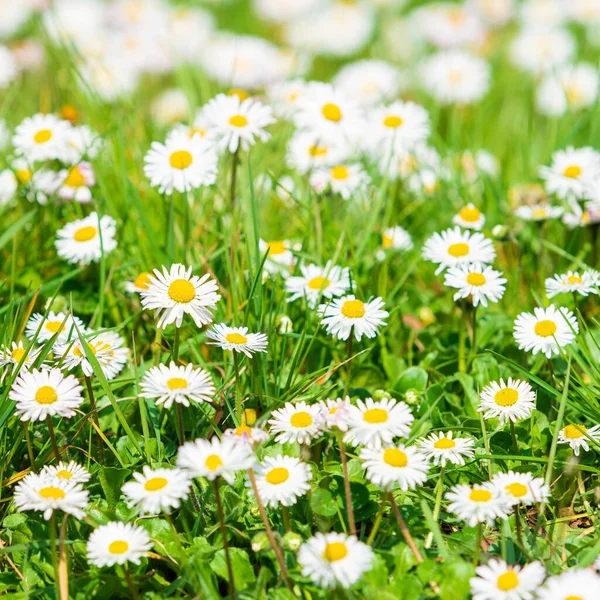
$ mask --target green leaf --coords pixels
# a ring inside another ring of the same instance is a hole
[[[247,551],[237,548],[229,548],[235,586],[238,591],[244,590],[248,586],[256,581],[256,577],[248,556]],[[210,562],[210,566],[217,575],[227,581],[229,578],[224,549],[216,552],[214,559]]]
[[[321,516],[330,517],[337,513],[337,505],[330,491],[325,489],[317,489],[312,496],[310,502],[313,512]]]
[[[474,569],[471,563],[465,561],[458,557],[454,557],[444,562],[442,569],[442,577],[438,582],[440,586],[440,600],[461,600],[468,597],[470,588],[469,579],[474,576]]]
[[[127,469],[122,469],[114,467],[106,467],[99,470],[98,474],[108,505],[110,511],[114,511],[117,502],[120,496],[120,492],[123,482],[130,476],[131,471]]]
[[[414,390],[420,392],[424,392],[426,388],[428,379],[427,371],[419,367],[414,366],[407,369],[397,380],[394,385],[394,390],[399,393],[403,394],[410,390]]]

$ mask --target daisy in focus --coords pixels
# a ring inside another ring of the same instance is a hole
[[[349,268],[342,268],[328,261],[323,268],[313,264],[299,266],[301,275],[288,277],[285,281],[286,292],[291,295],[287,298],[287,302],[292,302],[305,297],[309,307],[314,309],[320,297],[331,298],[343,295],[351,286]]]
[[[77,330],[84,334],[88,332],[80,318],[60,312],[59,314],[51,311],[45,316],[39,313],[33,314],[27,322],[25,333],[30,340],[35,339],[37,343],[41,344],[51,339],[57,334],[56,343],[64,343],[77,336]]]
[[[559,431],[558,444],[569,444],[576,456],[579,456],[581,449],[587,452],[589,449],[590,438],[595,441],[600,443],[600,425],[595,425],[589,428],[580,423],[569,423]]]
[[[515,422],[519,420],[527,418],[535,408],[536,402],[536,393],[527,382],[519,380],[513,380],[510,376],[506,384],[502,378],[499,382],[492,382],[483,389],[480,394],[481,404],[477,412],[484,412],[484,418],[499,418],[503,424],[509,421]]]
[[[351,404],[349,395],[344,398],[327,399],[319,403],[321,409],[323,421],[323,429],[331,430],[336,429],[340,431],[348,431],[347,418]]]
[[[95,529],[90,536],[87,543],[87,561],[99,567],[112,566],[116,564],[122,565],[128,562],[139,564],[141,560],[152,547],[152,542],[146,530],[139,526],[118,522],[110,522]]]
[[[248,333],[248,327],[230,327],[222,323],[215,325],[213,329],[206,332],[206,337],[214,341],[206,343],[218,346],[224,350],[244,353],[249,359],[257,352],[267,353],[268,339],[266,334],[258,333]]]
[[[51,114],[37,114],[25,119],[16,127],[12,142],[17,154],[25,156],[31,162],[63,159],[67,150],[67,140],[71,126],[69,122],[62,120]]]
[[[449,268],[445,275],[444,285],[458,290],[453,297],[454,301],[462,299],[469,299],[475,308],[480,304],[487,308],[488,301],[496,303],[501,299],[504,294],[505,289],[506,279],[502,277],[502,273],[487,265],[480,263],[473,263],[469,264],[462,264]]]
[[[521,503],[525,505],[547,501],[550,496],[550,490],[549,486],[545,485],[543,478],[539,477],[535,477],[530,473],[519,473],[511,471],[505,473],[498,473],[493,477],[492,482],[500,492],[505,494],[512,504],[517,504]]]
[[[363,448],[360,453],[360,458],[363,462],[365,470],[365,475],[368,480],[385,490],[390,490],[397,486],[404,491],[411,489],[423,484],[426,480],[429,467],[427,460],[415,447],[407,447],[400,445],[375,449]]]
[[[553,277],[545,279],[545,284],[546,294],[548,298],[552,298],[557,295],[570,292],[580,294],[585,297],[591,294],[598,294],[598,286],[600,283],[600,273],[592,270],[586,270],[580,276],[579,272],[568,271],[566,274],[557,274]]]
[[[76,463],[75,461],[70,461],[68,464],[62,461],[55,465],[45,465],[40,472],[40,475],[61,480],[69,481],[73,483],[85,483],[89,480],[91,476],[85,467]]]
[[[271,426],[271,433],[277,433],[276,442],[281,443],[289,443],[296,442],[302,444],[306,444],[316,437],[320,436],[323,422],[320,405],[316,404],[310,405],[303,401],[292,403],[288,401],[283,408],[275,410],[271,414],[271,418],[268,422]]]
[[[279,455],[265,458],[255,469],[257,486],[261,499],[266,506],[276,507],[280,504],[284,506],[290,506],[296,503],[298,498],[306,494],[310,488],[309,482],[312,476],[309,466],[297,458]]]
[[[471,486],[464,484],[456,485],[446,494],[446,498],[449,502],[448,511],[456,513],[458,519],[463,520],[471,527],[484,522],[491,526],[497,518],[507,519],[510,508],[510,501],[490,483]]]
[[[545,578],[546,572],[540,562],[536,561],[525,566],[511,565],[500,559],[491,559],[486,565],[482,565],[476,568],[476,577],[471,578],[470,583],[473,600],[533,600]]]
[[[476,231],[480,231],[484,227],[486,219],[483,213],[473,204],[469,203],[460,210],[453,218],[453,224],[466,229],[471,229]]]
[[[453,431],[446,433],[433,433],[418,442],[419,451],[426,459],[431,460],[435,465],[439,464],[443,467],[449,462],[455,465],[464,465],[467,458],[472,458],[474,454],[474,440],[470,438],[453,437]]]
[[[118,246],[115,239],[116,229],[116,221],[110,216],[99,217],[96,212],[92,212],[88,217],[69,223],[57,231],[57,237],[55,244],[58,255],[72,264],[88,265],[92,262],[99,262],[102,257],[111,253]]]

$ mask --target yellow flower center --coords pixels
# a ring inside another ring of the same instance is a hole
[[[72,473],[65,469],[62,469],[56,473],[56,477],[60,479],[69,480],[72,478]]]
[[[43,129],[38,131],[34,134],[33,140],[34,139],[35,144],[40,144],[44,143],[48,141],[52,138],[52,131],[48,129]]]
[[[490,501],[492,497],[491,491],[478,489],[474,489],[470,492],[469,499],[474,502],[486,502]]]
[[[115,540],[109,545],[108,549],[110,553],[115,554],[124,554],[128,550],[129,546],[128,542],[121,540]]]
[[[467,283],[474,286],[481,286],[485,284],[486,282],[486,277],[481,273],[469,273],[467,276]]]
[[[64,185],[70,187],[77,188],[85,186],[85,179],[79,168],[75,165],[69,172],[67,177],[64,182]]]
[[[246,425],[240,425],[242,426],[238,426],[235,430],[235,435],[240,437],[244,435],[246,435],[250,437],[252,437],[252,431],[250,427]]]
[[[237,344],[245,344],[248,342],[248,338],[238,333],[228,333],[225,337],[225,338],[228,343]]]
[[[563,600],[583,600],[585,599],[581,596],[578,596],[570,595],[564,598],[566,599]]]
[[[481,212],[475,207],[465,206],[460,210],[459,215],[462,220],[470,223],[477,222],[481,216]]]
[[[98,349],[105,347],[110,347],[110,346],[101,341],[95,344],[89,342],[87,345],[88,349],[92,352],[93,355],[96,355]],[[80,344],[73,347],[73,354],[81,359],[85,356],[85,352],[82,348]]]
[[[439,449],[445,450],[446,449],[451,449],[455,447],[456,445],[455,441],[451,439],[445,437],[442,437],[433,444],[434,448]]]
[[[393,239],[389,236],[384,234],[382,236],[382,243],[383,247],[387,249],[391,247],[393,243]]]
[[[65,498],[65,492],[61,489],[53,486],[49,486],[40,489],[38,493],[42,498],[47,499],[57,500]]]
[[[379,408],[372,408],[365,411],[363,415],[363,421],[372,424],[377,424],[386,422],[388,420],[389,416],[387,411],[383,409]]]
[[[518,400],[519,396],[518,392],[514,389],[510,388],[504,388],[497,391],[494,397],[494,402],[499,406],[505,407],[509,406],[513,406]]]
[[[36,392],[35,397],[36,402],[40,404],[51,404],[57,401],[58,397],[56,391],[53,387],[44,385],[39,388]]]
[[[211,454],[206,458],[205,462],[205,466],[211,471],[216,471],[219,467],[223,466],[223,462],[220,456],[215,454]]]
[[[18,347],[13,350],[11,354],[11,358],[16,362],[20,362],[23,357],[24,357],[26,353],[24,348],[22,348]]]
[[[575,85],[565,86],[565,94],[569,105],[576,105],[580,103],[583,99],[583,94],[581,89]]]
[[[167,382],[167,387],[171,390],[182,389],[186,389],[188,385],[188,384],[187,380],[182,378],[174,377],[175,378],[170,378]]]
[[[240,102],[242,102],[250,97],[250,95],[246,90],[239,88],[233,88],[235,89],[231,89],[228,93],[228,96],[236,96],[239,98]]]
[[[291,416],[290,423],[293,427],[298,428],[305,428],[311,426],[313,422],[313,418],[308,412],[304,411],[298,411]]]
[[[266,475],[266,481],[273,485],[278,485],[283,483],[288,480],[289,476],[289,470],[283,467],[278,467],[270,470]]]
[[[396,448],[387,448],[384,452],[383,461],[387,464],[393,467],[404,467],[408,464],[408,460],[407,455],[403,451]]]
[[[73,237],[75,241],[80,242],[86,242],[92,240],[97,234],[97,228],[93,226],[86,226],[81,228],[76,231]]]
[[[148,288],[150,275],[148,272],[143,272],[138,275],[134,281],[134,286],[140,289],[144,289],[144,290]]]
[[[578,178],[582,173],[582,168],[576,165],[572,165],[567,167],[566,167],[563,173],[564,176],[570,178]]]
[[[497,586],[499,590],[504,591],[509,591],[517,587],[519,583],[519,579],[514,570],[511,569],[506,572],[498,577],[497,582]]]
[[[311,145],[308,151],[310,156],[314,157],[326,155],[328,151],[328,147],[324,146]]]
[[[348,553],[347,545],[343,542],[333,542],[327,544],[323,553],[323,558],[329,562],[334,562],[342,559],[346,557]]]
[[[581,284],[582,282],[582,277],[575,275],[570,275],[567,279],[571,285],[577,284]]]
[[[62,323],[61,321],[47,321],[45,324],[45,328],[49,331],[53,333],[54,333],[58,332],[61,327]]]
[[[322,108],[322,114],[324,118],[330,121],[335,122],[339,122],[342,118],[342,113],[339,107],[332,103],[326,103]]]
[[[518,482],[514,482],[514,483],[507,485],[505,488],[507,492],[516,498],[520,498],[526,495],[529,489],[524,485]]]
[[[543,218],[547,216],[547,210],[544,208],[537,208],[533,211],[532,216],[535,218],[539,219]]]
[[[160,490],[167,486],[168,482],[167,478],[159,477],[154,477],[147,480],[144,485],[145,490],[152,492]]]
[[[176,302],[183,303],[190,303],[195,297],[196,292],[194,285],[189,280],[183,279],[176,279],[169,285],[168,292],[169,297]]]
[[[541,337],[550,337],[554,335],[557,329],[555,322],[550,320],[543,320],[536,323],[534,328],[535,334]]]
[[[357,299],[345,301],[341,308],[341,312],[345,317],[352,318],[362,318],[365,314],[365,306],[363,302]]]
[[[349,178],[349,174],[348,168],[342,165],[332,167],[331,172],[332,178],[338,180],[345,180]]]
[[[273,241],[267,243],[268,253],[270,255],[278,255],[282,254],[287,250],[286,245],[284,241]]]
[[[583,437],[587,431],[586,427],[580,424],[576,425],[571,424],[564,427],[563,434],[566,438],[573,439],[579,439]]]
[[[316,290],[320,290],[326,288],[330,285],[330,280],[324,277],[320,276],[312,279],[307,284],[310,289]]]
[[[448,252],[451,256],[455,257],[459,257],[466,256],[469,252],[469,244],[460,242],[462,243],[457,243],[453,244],[448,247]]]
[[[206,129],[200,128],[190,127],[188,131],[188,137],[191,138],[195,135],[199,135],[201,137],[205,137],[206,133]]]
[[[15,174],[18,179],[21,183],[26,183],[31,180],[32,175],[32,171],[31,171],[27,169],[19,169],[15,171]]]
[[[402,118],[398,116],[392,115],[393,116],[388,116],[384,119],[383,123],[385,127],[390,128],[397,128],[401,126],[403,122]]]
[[[230,125],[234,126],[239,128],[247,126],[248,122],[246,117],[242,115],[233,115],[229,120]]]
[[[185,150],[179,150],[174,152],[170,156],[169,161],[171,166],[176,169],[181,170],[185,169],[191,165],[193,160],[191,153]]]

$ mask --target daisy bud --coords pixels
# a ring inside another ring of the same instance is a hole
[[[283,538],[284,545],[285,549],[291,551],[296,552],[300,547],[303,541],[301,536],[297,533],[289,531],[285,534]]]
[[[262,552],[266,550],[270,547],[270,544],[268,536],[264,530],[254,535],[252,539],[251,546],[252,550],[256,553]]]
[[[392,398],[391,394],[384,390],[378,389],[379,390],[375,390],[373,394],[373,398],[376,400],[382,400],[384,399],[389,400]]]
[[[289,333],[293,331],[293,324],[290,318],[286,315],[282,315],[278,317],[277,322],[278,326],[278,330],[280,334],[284,334]]]

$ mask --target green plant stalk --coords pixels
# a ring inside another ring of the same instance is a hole
[[[443,487],[445,472],[445,464],[443,464],[440,469],[439,481],[438,482],[433,514],[433,521],[438,522],[443,492]],[[433,541],[433,532],[430,532],[426,540],[425,546],[426,550],[430,548]]]
[[[103,442],[99,432],[100,432],[100,426],[92,384],[90,377],[85,376],[85,380],[90,404],[90,408],[93,421],[96,426],[96,436],[98,452],[98,457],[101,464],[104,465],[105,461]]]
[[[347,508],[347,514],[349,530],[351,535],[356,535],[356,527],[354,515],[351,490],[348,470],[346,449],[342,434],[338,432],[337,436],[339,447],[344,480],[344,486]]]
[[[46,421],[53,450],[57,464],[60,462],[60,453],[56,438],[51,416],[49,414],[46,418]]]
[[[379,528],[382,521],[383,516],[385,508],[385,496],[383,496],[380,501],[380,505],[371,531],[366,542],[368,546],[371,546],[374,540]]]
[[[236,414],[238,425],[242,425],[242,398],[243,394],[241,377],[240,372],[239,359],[235,350],[233,350],[233,356],[235,375],[236,399]]]
[[[217,508],[218,515],[224,550],[229,580],[229,594],[231,599],[234,600],[236,595],[234,577],[229,550],[229,547],[227,539],[227,534],[224,517],[219,488],[219,478],[216,478],[213,482],[213,486]]]

